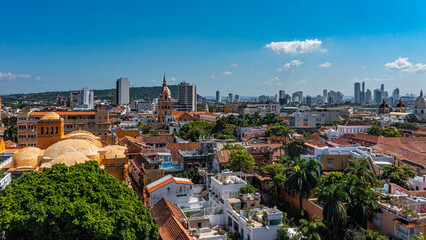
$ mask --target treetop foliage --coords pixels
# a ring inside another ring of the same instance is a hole
[[[8,239],[97,239],[159,239],[158,231],[149,210],[138,200],[134,191],[107,173],[94,161],[69,167],[59,163],[41,173],[30,172],[17,179],[4,190],[0,191],[0,228],[5,232]]]

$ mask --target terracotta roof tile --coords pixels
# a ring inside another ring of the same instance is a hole
[[[229,162],[229,158],[232,151],[233,150],[219,150],[221,151],[217,151],[217,155],[219,163],[225,163]]]
[[[163,240],[191,240],[193,239],[186,230],[188,226],[187,221],[185,216],[179,208],[179,207],[167,200],[168,199],[163,198],[150,209],[155,222],[158,226],[159,234]]]
[[[176,178],[171,175],[168,175],[152,183],[147,185],[146,188],[149,194],[150,193],[151,193],[170,183],[175,182],[180,184],[184,184],[193,185],[193,183],[188,179],[180,178]]]
[[[142,138],[142,142],[149,144],[162,144],[173,143],[175,140],[174,136],[143,136]]]
[[[200,146],[199,143],[193,142],[189,142],[191,143],[168,143],[166,144],[166,148],[170,150],[172,161],[178,161],[179,150],[184,151],[198,151],[200,150]]]

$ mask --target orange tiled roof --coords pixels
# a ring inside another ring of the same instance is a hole
[[[142,138],[142,142],[149,144],[162,144],[173,143],[175,139],[174,140],[174,136],[143,136]]]
[[[191,240],[193,239],[186,230],[188,226],[185,216],[179,208],[179,207],[164,198],[162,198],[159,202],[152,206],[150,210],[155,222],[158,226],[159,234],[163,240]]]
[[[191,143],[168,143],[166,144],[166,148],[170,150],[172,161],[178,161],[179,150],[184,151],[198,151],[200,150],[200,146],[199,143],[193,142],[189,142]]]
[[[230,155],[232,151],[233,150],[219,150],[221,151],[217,151],[217,155],[219,163],[225,163],[229,162]]]
[[[185,112],[181,111],[172,110],[171,115],[176,117],[177,118],[183,115]]]
[[[95,111],[58,111],[54,112],[61,116],[78,115],[95,115]],[[33,112],[29,115],[32,116],[43,116],[50,112]]]
[[[168,175],[148,185],[147,184],[147,189],[148,193],[151,193],[172,182],[175,182],[181,184],[185,184],[192,185],[194,184],[190,181],[181,181],[177,179],[170,175]]]
[[[400,159],[409,161],[410,162],[423,165],[426,165],[426,137],[409,137],[405,138],[383,138],[379,139],[379,142],[375,145],[371,147],[378,151],[386,153],[394,156]]]

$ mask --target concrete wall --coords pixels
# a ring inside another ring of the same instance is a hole
[[[307,199],[303,198],[302,202],[303,208],[308,214],[310,219],[314,218],[312,217],[314,216],[318,216],[319,220],[323,218],[323,209],[319,206],[311,201]],[[281,189],[281,195],[283,199],[293,205],[296,209],[300,209],[299,198],[299,196],[296,192],[293,197],[290,195],[285,191]]]

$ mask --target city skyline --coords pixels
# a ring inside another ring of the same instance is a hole
[[[167,77],[168,84],[175,85],[182,81],[197,85],[197,92],[203,96],[214,96],[217,89],[225,95],[230,92],[244,96],[276,95],[281,88],[290,94],[300,90],[306,95],[317,96],[324,89],[340,90],[345,96],[352,96],[354,82],[366,82],[366,89],[373,91],[384,83],[390,95],[397,86],[403,95],[410,93],[418,94],[418,89],[423,87],[426,74],[426,58],[423,53],[426,47],[423,43],[426,33],[421,23],[426,20],[423,10],[426,3],[417,2],[415,7],[399,2],[376,2],[362,1],[355,3],[312,2],[261,4],[253,2],[214,3],[208,2],[190,2],[135,3],[125,6],[106,1],[99,4],[95,2],[51,3],[5,2],[0,5],[5,10],[0,19],[0,24],[5,34],[0,35],[0,94],[71,90],[86,87],[93,89],[113,89],[115,80],[121,77],[128,77],[132,87],[161,85],[163,72]],[[250,14],[255,10],[259,10],[257,15]],[[26,7],[21,9],[23,3]]]

